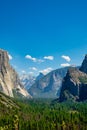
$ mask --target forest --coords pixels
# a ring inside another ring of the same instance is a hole
[[[28,100],[22,99],[24,100],[14,100],[15,104],[17,104],[17,106],[10,107],[0,103],[0,130],[87,130],[87,102],[71,102],[59,103],[50,99],[36,99]]]

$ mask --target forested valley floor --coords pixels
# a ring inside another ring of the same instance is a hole
[[[0,103],[0,130],[87,130],[87,102],[81,102],[77,103],[69,102],[64,103],[52,102],[52,100],[50,99],[35,99],[31,100],[19,100],[13,101],[15,105],[9,105],[9,106],[4,103]],[[11,102],[10,100],[9,102]]]

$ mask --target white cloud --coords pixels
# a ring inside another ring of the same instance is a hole
[[[39,72],[44,74],[45,75],[53,70],[50,66],[49,68],[47,68],[43,70],[39,71]]]
[[[49,60],[54,60],[54,57],[52,56],[45,56],[44,59]]]
[[[61,57],[67,61],[68,62],[72,61],[70,60],[72,59],[68,56],[62,55]]]
[[[9,60],[12,60],[14,58],[8,53]]]
[[[38,59],[31,57],[33,56],[27,55],[26,54],[25,58],[33,61],[34,62],[38,61],[36,60]]]
[[[61,64],[61,67],[67,67],[72,66],[68,63],[63,63],[65,64]]]
[[[20,71],[24,74],[27,72],[24,70]]]
[[[25,58],[33,61],[34,62],[36,62],[40,63],[44,62],[44,60],[35,58],[30,55],[26,55]]]
[[[37,71],[37,68],[35,67],[31,67],[28,69],[35,71]]]

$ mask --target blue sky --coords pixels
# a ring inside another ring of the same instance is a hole
[[[34,0],[1,0],[0,3],[0,48],[2,48],[8,51],[12,57],[11,64],[15,67],[18,72],[26,71],[27,73],[32,72],[36,74],[40,71],[48,71],[48,70],[60,68],[62,63],[62,66],[67,65],[80,65],[84,56],[87,52],[87,1],[85,0],[72,0],[74,1],[66,0]],[[67,56],[72,60],[68,61],[67,62],[67,57],[63,57],[63,56]],[[53,59],[49,60],[51,59],[47,56],[53,56]],[[28,55],[28,58],[25,57]],[[31,59],[34,58],[36,59]],[[44,62],[39,62],[42,61]],[[37,70],[34,69],[36,68]]]

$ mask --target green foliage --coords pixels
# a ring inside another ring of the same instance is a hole
[[[80,82],[86,84],[87,82],[87,77],[79,77]]]
[[[5,105],[1,104],[0,105],[0,130],[86,130],[87,128],[87,104],[86,102],[80,103],[82,102],[78,103],[69,102],[63,103],[57,103],[55,102],[54,104],[49,100],[44,99],[40,100],[41,99],[34,100],[36,99],[30,100],[23,100],[23,99],[20,101],[15,101],[15,102],[18,107],[8,108]]]

